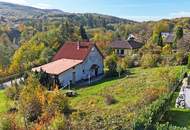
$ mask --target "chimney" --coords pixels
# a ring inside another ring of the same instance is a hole
[[[80,48],[80,41],[78,41],[77,44],[77,50],[81,49]]]

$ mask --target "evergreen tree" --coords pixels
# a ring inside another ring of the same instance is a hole
[[[81,37],[83,40],[87,40],[88,41],[89,40],[85,30],[82,24],[80,27],[80,33]]]
[[[177,27],[176,34],[176,40],[180,40],[183,36],[183,28],[181,27]]]
[[[187,68],[190,69],[190,55],[189,53],[188,60]]]
[[[157,42],[158,46],[164,47],[163,46],[163,41],[161,33],[161,31],[158,36]]]

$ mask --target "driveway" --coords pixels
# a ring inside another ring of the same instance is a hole
[[[5,82],[1,84],[0,85],[0,89],[3,89],[7,87],[11,86],[12,83],[18,83],[19,84],[21,80],[25,80],[24,79],[22,76],[21,78],[17,78],[17,79]]]

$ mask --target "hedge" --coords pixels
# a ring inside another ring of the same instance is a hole
[[[168,123],[164,124],[161,124],[157,123],[156,128],[156,130],[186,130],[188,129],[184,127],[180,127],[174,126]]]
[[[176,78],[176,83],[173,84],[174,88],[169,94],[166,94],[161,97],[150,105],[150,106],[146,108],[140,112],[138,117],[134,120],[134,124],[133,129],[136,130],[152,130],[157,129],[155,124],[160,120],[165,113],[165,112],[169,110],[170,106],[173,96],[174,93],[177,88],[180,84],[186,71],[186,69],[183,69],[178,76],[177,80]],[[170,127],[172,127],[171,125]]]

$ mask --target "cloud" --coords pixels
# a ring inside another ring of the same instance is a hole
[[[25,5],[34,7],[43,9],[47,9],[51,8],[51,5],[44,3],[37,3],[33,4],[30,0],[0,0],[0,1],[4,2],[13,3],[21,5]]]
[[[2,2],[14,3],[17,4],[26,5],[30,4],[28,2],[28,0],[0,0]]]
[[[38,4],[30,5],[30,6],[42,9],[47,9],[51,8],[51,5],[43,3],[36,3]]]
[[[160,20],[164,18],[163,16],[120,16],[120,17],[133,20],[141,22],[146,21],[155,21]]]
[[[178,12],[175,12],[170,14],[171,17],[190,17],[190,11],[182,11]]]

